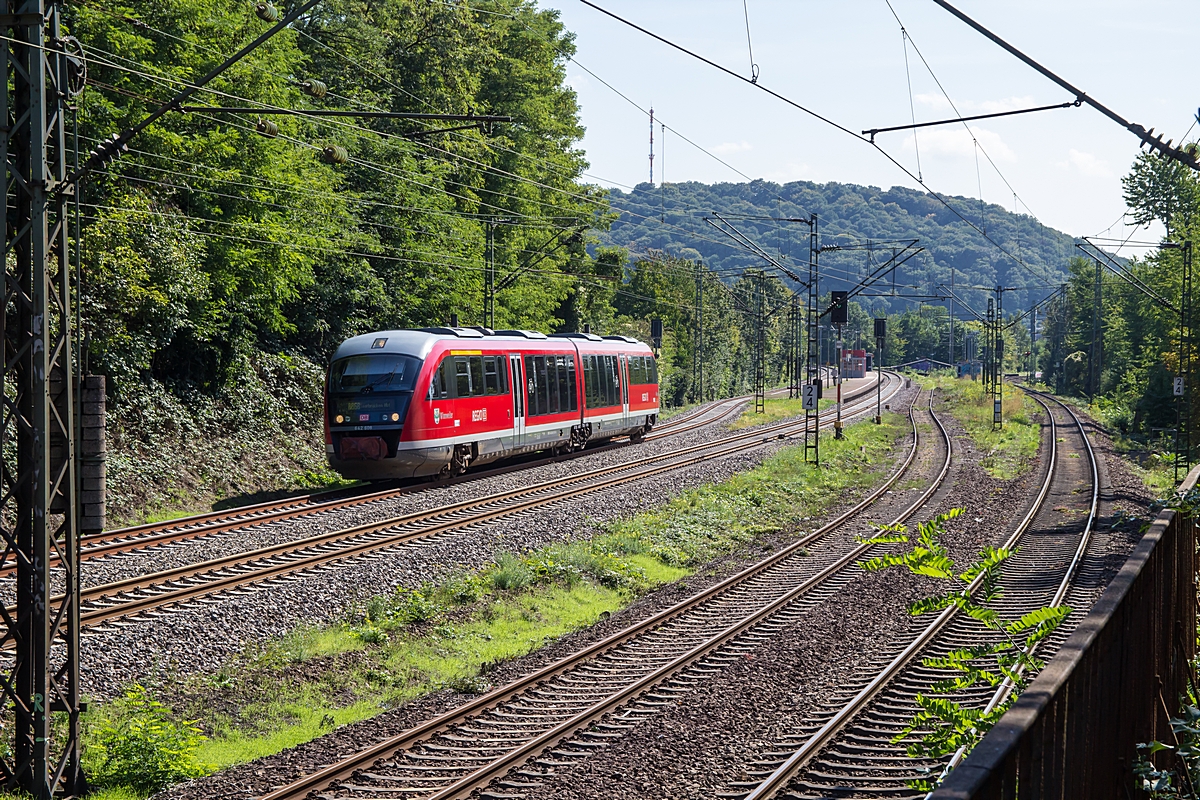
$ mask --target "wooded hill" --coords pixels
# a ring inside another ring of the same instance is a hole
[[[725,216],[772,255],[781,254],[796,266],[808,264],[808,225],[778,220],[818,215],[821,245],[918,238],[927,252],[908,262],[896,276],[897,292],[910,294],[951,282],[951,269],[960,295],[975,308],[986,308],[985,292],[965,287],[1040,287],[1007,295],[1004,301],[1014,308],[1027,307],[1066,279],[1068,260],[1076,254],[1073,237],[1043,225],[1031,216],[969,198],[946,197],[952,207],[1015,257],[1009,257],[932,195],[898,186],[889,189],[838,183],[792,182],[784,185],[760,180],[746,183],[668,183],[664,186],[638,185],[632,192],[610,191],[609,202],[620,215],[601,239],[640,254],[654,249],[684,258],[699,258],[712,270],[730,275],[747,267],[763,267],[763,262],[705,223],[703,217],[715,211]],[[872,258],[879,265],[891,256],[891,245],[881,244],[876,252],[858,251],[822,253],[822,291],[848,288],[869,270]],[[873,307],[900,312],[909,304],[878,298]]]

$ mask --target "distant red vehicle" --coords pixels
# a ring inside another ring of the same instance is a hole
[[[331,360],[326,388],[325,437],[329,465],[349,479],[374,480],[460,474],[472,466],[534,451],[564,452],[585,448],[589,442],[627,435],[637,442],[656,424],[659,409],[657,365],[650,347],[630,337],[572,333],[545,335],[538,332],[448,327],[383,331],[352,337],[341,344]]]

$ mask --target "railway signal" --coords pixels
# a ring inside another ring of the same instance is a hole
[[[843,325],[848,323],[848,291],[831,291],[830,322],[836,325]]]

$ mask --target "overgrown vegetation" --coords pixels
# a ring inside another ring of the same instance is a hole
[[[126,693],[124,698],[110,705],[97,715],[88,715],[85,733],[84,767],[93,785],[108,788],[123,787],[139,794],[150,794],[176,782],[200,776],[214,768],[197,757],[198,747],[207,739],[193,721],[178,721],[173,719],[169,709],[142,686],[134,685]]]
[[[1002,404],[1004,423],[1000,429],[993,430],[993,401],[981,382],[942,376],[935,383],[944,393],[951,412],[968,433],[978,450],[982,453],[981,464],[993,477],[1004,480],[1012,479],[1026,470],[1038,453],[1041,435],[1040,419],[1042,412],[1039,405],[1018,388],[1005,384]]]
[[[805,412],[803,407],[801,398],[791,398],[769,397],[765,401],[763,414],[756,412],[753,403],[749,404],[738,418],[729,426],[731,430],[736,430],[760,425],[773,423],[792,418],[803,416]],[[832,390],[826,388],[826,396],[818,401],[819,408],[824,411],[832,408],[835,402],[829,395]]]
[[[918,525],[915,538],[911,540],[906,525],[881,526],[877,535],[864,541],[877,544],[911,543],[910,549],[873,558],[858,565],[869,572],[901,567],[916,575],[929,577],[947,583],[947,589],[909,604],[909,612],[914,616],[935,614],[952,607],[975,620],[992,635],[988,641],[922,659],[922,665],[949,673],[915,698],[920,709],[892,743],[900,743],[915,733],[920,736],[905,747],[912,758],[940,758],[962,750],[967,754],[1008,709],[1044,664],[1035,654],[1037,646],[1053,632],[1072,610],[1066,605],[1036,609],[1015,620],[1001,618],[993,605],[1002,595],[1000,579],[1002,565],[1016,554],[1016,549],[984,547],[973,563],[958,567],[941,541],[946,523],[964,512],[957,508]],[[981,683],[994,690],[1006,684],[1009,693],[989,710],[978,707],[977,702],[961,703],[953,698]],[[910,787],[919,791],[932,791],[939,779],[932,775],[909,782]]]
[[[881,426],[863,423],[848,427],[846,440],[822,442],[823,468],[804,463],[802,447],[784,448],[755,469],[715,484],[688,490],[659,509],[605,524],[590,540],[558,544],[527,553],[499,552],[484,570],[453,572],[441,580],[367,599],[338,624],[300,629],[231,661],[216,673],[160,688],[175,712],[173,719],[195,719],[209,740],[194,743],[195,762],[221,767],[273,753],[440,689],[476,693],[488,690],[490,673],[499,665],[621,609],[652,588],[685,577],[713,559],[822,512],[852,492],[865,489],[891,468],[888,456],[908,431],[906,418],[889,413]],[[112,726],[131,725],[148,714],[146,707],[116,703],[98,712]]]
[[[1189,696],[1189,702],[1184,706],[1181,717],[1170,718],[1170,725],[1176,744],[1171,744],[1155,741],[1137,744],[1138,754],[1133,766],[1133,771],[1139,788],[1154,800],[1197,800],[1200,783],[1200,709],[1195,696]],[[1169,758],[1167,766],[1160,767],[1151,759],[1161,753]]]

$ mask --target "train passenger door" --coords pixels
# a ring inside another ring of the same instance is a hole
[[[627,356],[623,354],[619,356],[619,380],[621,388],[621,396],[623,419],[626,424],[629,422],[630,411],[629,406],[629,396]]]
[[[513,448],[521,447],[524,443],[524,436],[526,415],[525,404],[525,383],[522,372],[521,356],[514,354],[509,354],[511,379],[510,386],[512,400]]]

